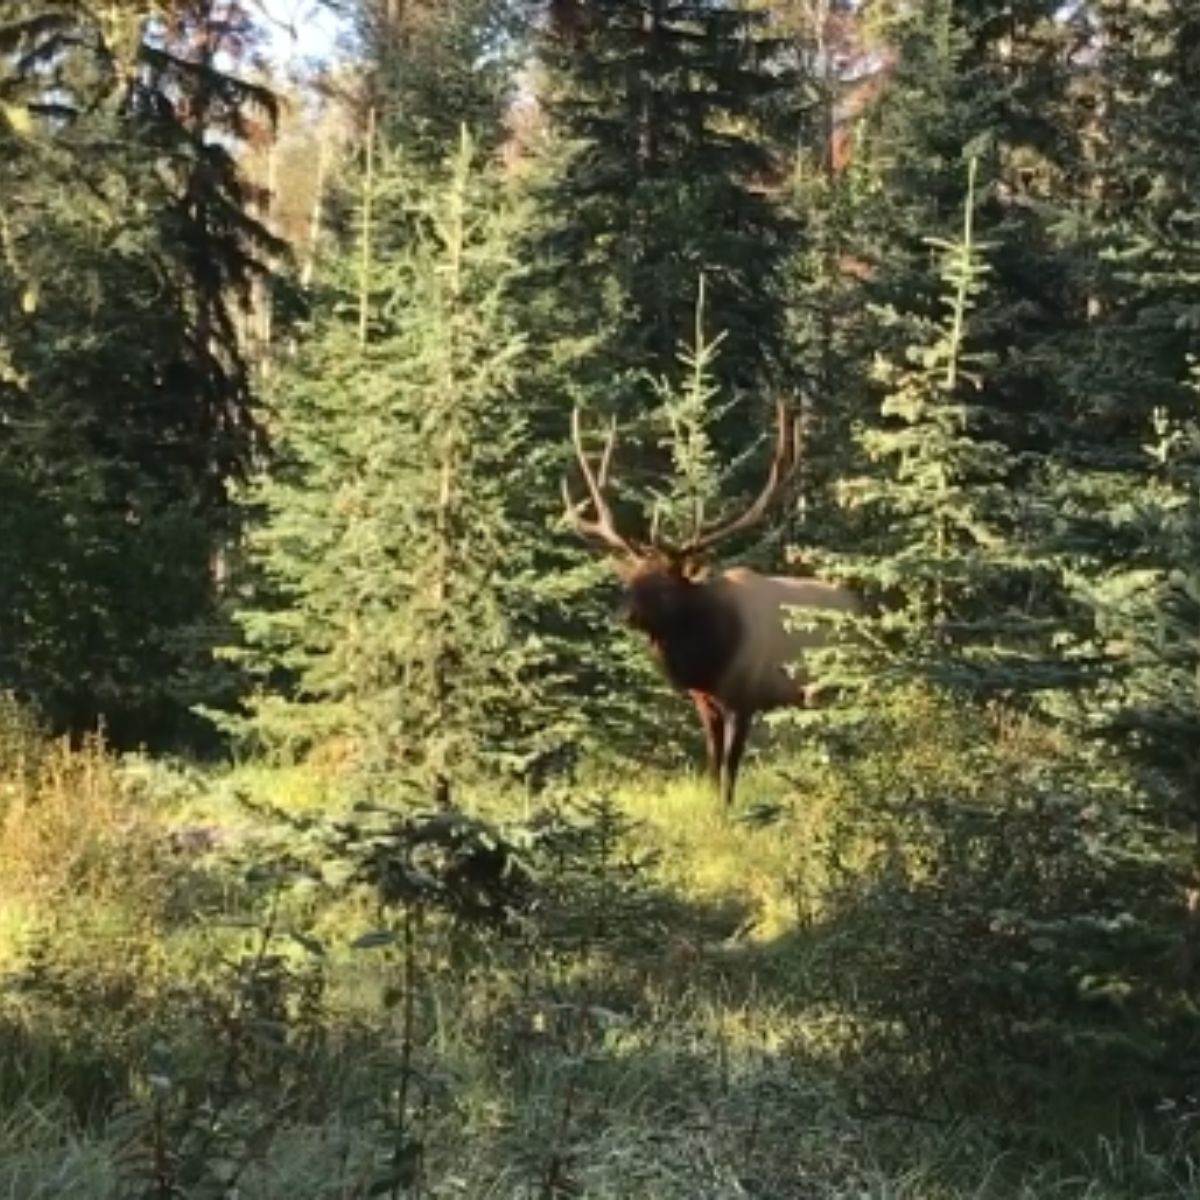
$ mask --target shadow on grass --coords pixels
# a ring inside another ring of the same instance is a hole
[[[0,1016],[0,1110],[13,1111],[21,1103],[63,1105],[73,1121],[81,1127],[102,1121],[117,1103],[129,1096],[134,1070],[126,1057],[113,1047],[95,1043],[84,1030],[72,1033],[47,1029],[33,1015],[24,1019],[12,1015]]]
[[[756,869],[781,870],[804,833],[784,818],[756,833],[734,832],[700,809],[688,838],[746,838],[735,872],[716,872],[704,892],[647,875],[616,888],[597,881],[559,885],[531,927],[506,935],[432,920],[419,930],[414,984],[397,948],[330,953],[319,964],[320,988],[301,994],[297,975],[265,972],[231,991],[147,1011],[139,994],[99,987],[112,965],[97,961],[93,973],[19,995],[19,1016],[0,1016],[0,1103],[66,1099],[76,1122],[102,1132],[113,1109],[136,1095],[156,1042],[183,1049],[194,1098],[231,1093],[246,1112],[285,1107],[291,1130],[346,1126],[386,1147],[400,1079],[409,1076],[410,1136],[419,1140],[428,1177],[463,1178],[469,1195],[786,1196],[875,1194],[891,1179],[893,1195],[1012,1195],[1031,1172],[1062,1168],[1081,1144],[1190,1078],[1187,1049],[1141,1000],[1100,1010],[1066,988],[1078,954],[1100,952],[1071,938],[1047,948],[1038,929],[996,920],[1019,877],[1000,878],[987,856],[922,877],[886,861],[831,890],[821,919],[761,930],[762,896],[738,881]],[[1175,1147],[1160,1152],[1162,1179],[1142,1163],[1129,1196],[1166,1195],[1173,1172],[1188,1169]],[[1067,918],[1072,892],[1043,893],[1038,916]],[[667,799],[660,815],[674,821],[684,801]],[[1133,943],[1115,946],[1132,974]]]

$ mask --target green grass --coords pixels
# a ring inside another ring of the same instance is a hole
[[[880,853],[878,830],[854,823],[855,788],[901,789],[939,775],[944,786],[973,787],[947,743],[942,713],[905,712],[925,734],[872,750],[851,773],[794,753],[757,764],[743,780],[741,812],[728,817],[697,778],[645,774],[594,780],[579,793],[610,796],[633,826],[623,850],[649,856],[646,872],[614,899],[603,931],[574,944],[543,935],[504,938],[428,920],[416,934],[413,1022],[405,1027],[406,964],[396,949],[352,950],[351,939],[380,922],[371,897],[295,888],[275,905],[276,938],[261,940],[271,889],[257,890],[218,856],[196,859],[163,851],[165,833],[180,826],[218,825],[247,858],[270,858],[275,836],[236,796],[303,815],[347,813],[351,798],[332,771],[244,764],[212,774],[136,759],[117,765],[97,748],[47,767],[0,846],[0,861],[41,856],[48,869],[0,879],[0,1059],[0,1199],[219,1196],[233,1178],[243,1200],[368,1197],[407,1138],[416,1146],[414,1193],[431,1197],[770,1198],[1090,1197],[1151,1199],[1197,1194],[1191,1109],[1179,1104],[1154,1129],[1081,1127],[1069,1093],[1032,1119],[993,1105],[970,1078],[951,1080],[961,1101],[952,1109],[910,1090],[891,1100],[878,1083],[906,1054],[869,1008],[847,1003],[882,986],[862,945],[902,940],[908,915],[898,910],[859,928],[829,908],[835,882]],[[497,819],[525,816],[529,798],[484,791],[466,800]],[[555,901],[586,927],[596,895],[583,877]],[[395,1129],[407,1034],[413,1034],[404,1131]],[[321,958],[286,934],[293,928],[325,945]],[[1032,743],[1017,737],[1003,752],[1026,763]],[[61,819],[82,797],[94,820]],[[742,819],[757,808],[778,810],[767,825]]]

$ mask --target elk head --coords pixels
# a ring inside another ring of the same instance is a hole
[[[707,556],[721,541],[759,524],[799,467],[800,424],[781,400],[776,406],[776,441],[767,479],[755,500],[740,514],[705,528],[698,517],[685,540],[673,543],[662,536],[655,523],[645,540],[620,533],[606,493],[609,484],[616,441],[616,425],[612,422],[597,468],[592,464],[584,447],[580,409],[573,410],[571,427],[576,459],[587,491],[582,498],[575,501],[565,477],[562,484],[566,520],[583,538],[615,554],[615,566],[627,585],[626,610],[630,623],[650,634],[671,618],[687,588],[701,584],[707,573]],[[590,507],[593,517],[584,517]]]

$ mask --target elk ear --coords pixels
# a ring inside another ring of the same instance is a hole
[[[689,582],[703,582],[711,575],[711,565],[705,559],[687,558],[678,566],[678,573]]]

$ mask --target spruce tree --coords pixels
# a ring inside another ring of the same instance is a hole
[[[828,485],[839,476],[854,473],[858,466],[852,426],[870,405],[868,375],[875,331],[868,305],[868,289],[877,250],[869,237],[881,186],[879,168],[859,145],[872,103],[888,85],[891,49],[872,34],[867,17],[854,6],[824,0],[779,6],[810,98],[802,116],[789,203],[805,226],[787,273],[787,310],[789,353],[798,382],[804,441],[794,533],[819,543],[837,539],[841,513],[826,501]]]
[[[994,436],[983,401],[993,357],[976,347],[974,318],[990,284],[990,267],[975,231],[976,159],[966,165],[967,184],[960,236],[954,240],[928,239],[941,260],[942,311],[935,319],[911,312],[894,314],[914,339],[901,358],[878,357],[874,374],[886,393],[876,420],[863,423],[858,436],[872,471],[843,486],[843,501],[853,509],[856,543],[854,555],[818,555],[834,570],[856,576],[881,603],[883,614],[865,640],[865,662],[835,669],[845,678],[878,681],[880,671],[896,680],[914,676],[963,690],[976,697],[1020,696],[1060,686],[1064,681],[1053,646],[1061,584],[1034,536],[1041,514],[1039,493],[1012,485],[1021,472],[1008,447]]]
[[[1120,0],[1103,0],[1089,5],[1091,58],[1081,86],[1087,99],[1087,185],[1072,215],[1088,250],[1085,279],[1089,322],[1072,346],[1075,370],[1069,378],[1078,431],[1084,459],[1142,471],[1140,447],[1155,408],[1164,407],[1177,419],[1190,415],[1189,357],[1198,351],[1192,281],[1197,267],[1195,184],[1200,175],[1200,144],[1193,118],[1200,91],[1200,63],[1197,59],[1200,21],[1191,5],[1171,2],[1149,7]]]
[[[380,135],[391,144],[403,145],[411,159],[436,167],[464,123],[482,150],[492,151],[506,135],[505,120],[524,23],[518,0],[417,0],[398,5],[387,0],[352,0],[345,8],[353,30],[357,56],[364,73],[360,104],[363,110],[373,110]]]
[[[1200,418],[1174,420],[1161,408],[1154,413],[1152,439],[1146,447],[1146,482],[1133,503],[1112,513],[1113,521],[1138,547],[1125,561],[1114,566],[1090,589],[1110,670],[1106,683],[1092,694],[1088,712],[1093,729],[1124,750],[1136,765],[1143,796],[1155,820],[1173,835],[1174,853],[1166,863],[1174,879],[1180,920],[1179,959],[1185,980],[1193,980],[1200,969],[1200,913],[1195,898],[1200,892],[1200,755],[1196,737],[1200,707]],[[1200,368],[1193,365],[1191,384],[1194,398],[1200,399]]]
[[[860,213],[858,255],[866,261],[866,301],[879,316],[866,333],[871,346],[890,355],[903,350],[909,331],[888,317],[893,309],[933,316],[940,305],[941,288],[928,239],[956,237],[965,191],[964,154],[977,158],[976,235],[989,246],[990,283],[973,316],[976,346],[994,356],[978,400],[993,435],[1016,451],[1044,451],[1057,432],[1057,419],[1065,404],[1063,337],[1086,322],[1085,300],[1074,271],[1075,261],[1058,228],[1058,208],[1075,199],[1081,147],[1072,109],[1072,90],[1077,80],[1071,24],[1059,20],[1057,0],[966,0],[923,0],[885,10],[879,34],[891,48],[895,64],[865,122],[857,151],[872,182],[866,186],[872,202]]]
[[[1127,665],[1104,630],[1112,624],[1112,590],[1124,588],[1153,554],[1144,516],[1147,488],[1158,488],[1148,471],[1145,444],[1151,426],[1186,427],[1194,415],[1193,359],[1199,350],[1192,293],[1200,246],[1196,236],[1195,182],[1200,176],[1200,145],[1191,119],[1200,90],[1200,67],[1195,54],[1200,25],[1190,6],[1168,2],[1149,9],[1120,0],[1103,0],[1083,7],[1089,54],[1079,80],[1084,145],[1083,183],[1061,226],[1073,242],[1081,293],[1086,299],[1086,323],[1060,334],[1064,406],[1048,476],[1054,488],[1053,518],[1046,529],[1046,544],[1068,568],[1086,618],[1070,628],[1071,653],[1100,671]]]
[[[1200,21],[1192,6],[1171,1],[1148,7],[1119,0],[1098,0],[1088,6],[1093,54],[1089,76],[1090,186],[1076,219],[1089,238],[1089,336],[1078,340],[1073,395],[1079,422],[1059,455],[1059,547],[1096,627],[1078,643],[1106,671],[1105,681],[1078,706],[1085,725],[1136,764],[1141,802],[1171,840],[1174,852],[1163,857],[1175,885],[1179,924],[1173,932],[1184,983],[1194,980],[1199,944],[1194,896],[1200,874],[1196,856],[1195,670],[1197,475],[1195,275],[1200,262],[1195,192],[1200,173],[1200,145],[1193,119],[1200,88]]]
[[[247,364],[238,342],[237,305],[280,247],[256,219],[234,153],[255,128],[269,133],[271,97],[224,66],[246,29],[237,6],[67,6],[22,0],[6,8],[0,27],[0,90],[6,109],[0,188],[5,194],[0,281],[8,369],[0,386],[2,420],[11,433],[0,447],[6,502],[0,514],[2,541],[14,567],[0,579],[0,682],[36,702],[58,727],[83,728],[103,719],[117,742],[166,742],[199,736],[182,674],[206,655],[201,630],[212,612],[220,553],[233,533],[226,487],[261,446]]]

